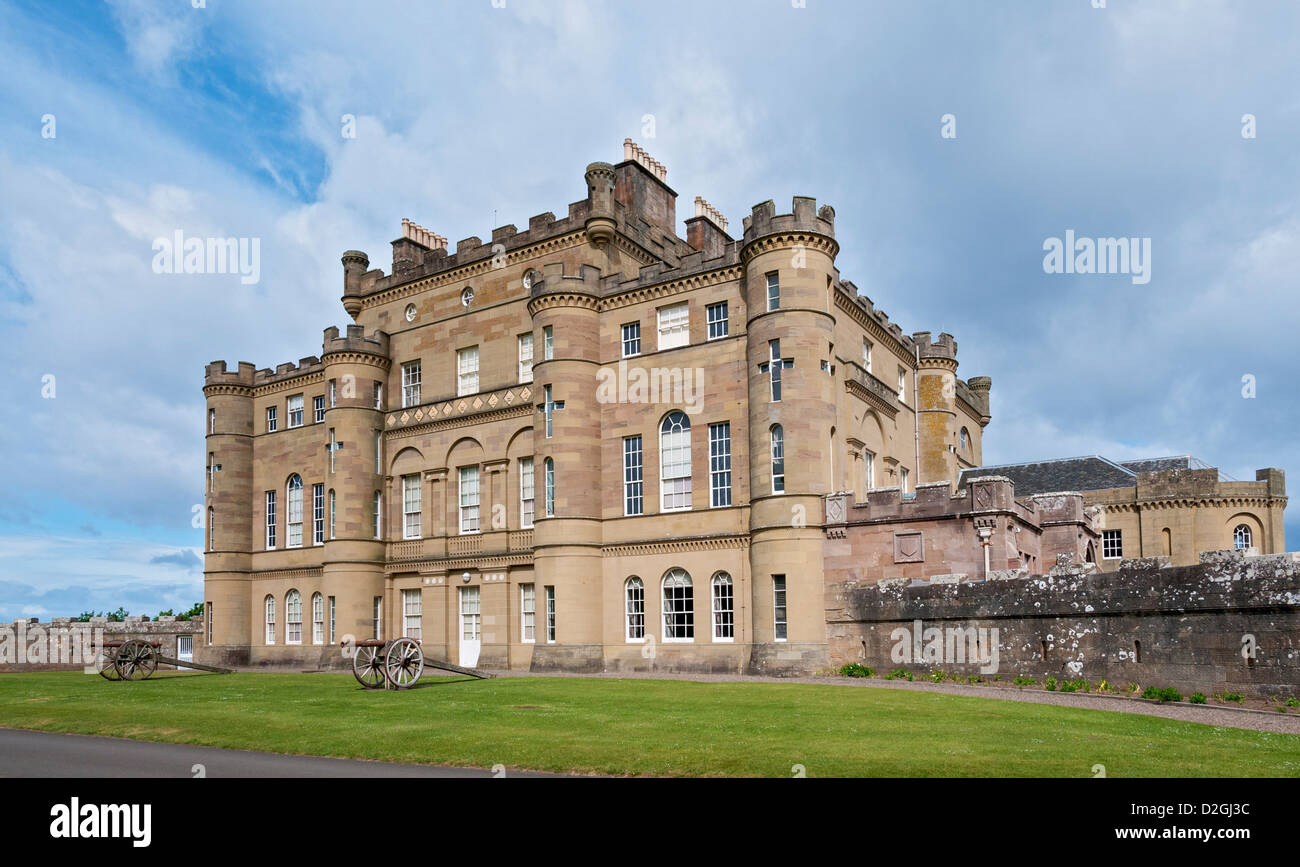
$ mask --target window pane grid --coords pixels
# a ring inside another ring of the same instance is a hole
[[[402,407],[414,406],[420,403],[420,396],[421,378],[420,363],[417,361],[408,363],[402,365],[402,382],[403,392]]]
[[[708,338],[713,339],[728,336],[728,302],[721,302],[706,307],[706,318],[708,329]]]
[[[403,636],[418,639],[422,637],[421,627],[422,619],[422,598],[420,589],[402,590],[403,614]]]
[[[479,391],[479,369],[478,346],[457,351],[458,379],[457,392],[458,396],[472,395]]]
[[[665,418],[661,426],[660,449],[661,477],[661,509],[665,511],[690,509],[691,503],[691,476],[690,423],[686,415],[677,410]]]
[[[531,383],[533,379],[532,371],[533,361],[533,335],[531,333],[518,336],[518,382],[523,383]]]
[[[535,494],[534,463],[533,458],[521,458],[520,463],[521,528],[530,528],[534,525],[535,509]]]
[[[403,488],[404,538],[419,538],[421,533],[421,493],[420,478],[417,474],[403,476]]]
[[[526,642],[535,642],[535,584],[529,583],[521,585],[521,622],[522,640]]]
[[[643,513],[643,464],[642,440],[640,436],[624,438],[625,515],[639,515]]]
[[[622,326],[622,357],[629,357],[639,355],[641,351],[641,346],[640,323],[629,323]]]
[[[638,641],[645,639],[645,603],[643,582],[639,578],[633,577],[626,582],[626,636],[628,640]]]
[[[663,581],[664,640],[693,640],[693,589],[689,575],[681,570],[672,570]]]
[[[662,350],[687,345],[689,341],[689,304],[684,302],[663,308],[658,311],[658,349]]]
[[[479,476],[478,467],[462,467],[459,472],[460,476],[459,496],[460,502],[460,532],[465,533],[479,532]]]
[[[734,639],[734,596],[732,579],[725,573],[719,573],[712,581],[712,596],[714,620],[714,627],[713,638],[718,639]]]
[[[323,484],[313,484],[313,540],[315,544],[322,544],[324,540],[324,503]]]
[[[731,505],[731,458],[729,421],[709,425],[710,457],[710,475],[711,505],[715,507]]]

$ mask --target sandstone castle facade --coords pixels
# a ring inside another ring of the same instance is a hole
[[[464,665],[541,670],[663,669],[805,673],[839,662],[828,641],[828,581],[970,575],[1089,560],[1100,539],[1099,510],[1071,491],[1018,499],[1010,479],[978,474],[991,379],[958,377],[957,344],[950,334],[905,333],[837,272],[834,209],[799,196],[785,215],[769,201],[756,206],[734,239],[723,216],[698,197],[683,240],[676,233],[676,198],[662,166],[628,140],[622,162],[588,165],[585,195],[560,219],[549,213],[456,244],[405,219],[388,275],[355,250],[345,253],[343,306],[355,324],[325,330],[322,353],[272,370],[214,362],[206,370],[208,479],[205,578],[206,642],[199,657],[241,664],[342,665],[347,638],[418,636],[428,654]]]

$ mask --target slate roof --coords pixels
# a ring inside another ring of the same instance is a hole
[[[983,476],[1003,476],[1013,480],[1016,496],[1065,491],[1088,491],[1135,486],[1137,473],[1164,471],[1178,469],[1215,469],[1210,465],[1190,455],[1174,456],[1127,461],[1118,463],[1096,455],[1092,456],[1049,460],[996,466],[987,466],[964,470],[959,479],[958,487],[963,487],[968,479]],[[1219,473],[1220,481],[1232,481],[1226,475]]]
[[[996,466],[986,466],[964,470],[959,479],[959,487],[964,486],[968,479],[984,476],[1003,476],[1011,479],[1015,486],[1016,496],[1065,491],[1087,491],[1114,488],[1130,487],[1136,484],[1136,471],[1099,456],[1089,456]]]

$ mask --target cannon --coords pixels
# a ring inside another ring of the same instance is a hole
[[[368,639],[355,642],[352,666],[355,679],[366,689],[399,689],[411,687],[418,681],[426,667],[462,674],[481,679],[492,678],[492,674],[477,669],[458,666],[445,661],[426,657],[420,645],[419,639],[404,637],[390,640]]]
[[[148,679],[156,670],[159,663],[222,674],[234,673],[231,669],[211,666],[165,656],[160,653],[161,642],[131,639],[107,641],[103,643],[101,654],[96,667],[100,675],[109,681],[134,681]]]

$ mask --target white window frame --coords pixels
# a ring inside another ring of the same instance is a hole
[[[267,550],[274,550],[276,547],[276,490],[265,491],[265,501],[266,505],[265,518],[266,531],[265,546]]]
[[[374,633],[374,639],[383,640],[383,608],[384,596],[374,596],[372,599],[372,626]]]
[[[544,588],[545,604],[545,615],[546,643],[553,645],[556,641],[557,630],[556,619],[556,600],[555,587],[547,584]]]
[[[374,526],[374,538],[378,540],[382,538],[382,492],[376,491],[373,498]]]
[[[337,380],[330,380],[328,392],[329,392],[329,407],[334,409],[337,405]]]
[[[689,417],[682,411],[673,411],[664,418],[660,426],[659,447],[661,512],[688,511],[693,505],[692,486],[691,431]],[[684,463],[682,459],[683,452],[685,457]]]
[[[381,381],[374,381],[374,392],[375,396],[374,409],[377,410],[382,411],[383,407],[383,393],[384,383]]]
[[[623,438],[623,467],[624,475],[623,496],[625,516],[644,515],[644,458],[642,440],[640,435]]]
[[[724,301],[706,306],[706,312],[707,340],[713,340],[719,339],[729,336],[729,313],[728,302]]]
[[[1243,523],[1238,525],[1234,528],[1233,535],[1233,550],[1247,550],[1253,546],[1253,529],[1247,524]]]
[[[421,477],[419,473],[402,476],[403,539],[417,539],[422,538],[422,500]]]
[[[521,529],[529,529],[534,526],[535,514],[535,473],[534,460],[531,456],[519,459],[520,487],[520,523]]]
[[[278,428],[277,406],[269,406],[266,411],[266,428],[267,432],[276,432]]]
[[[421,363],[419,359],[401,364],[402,378],[402,407],[405,408],[419,405],[421,398]]]
[[[324,421],[325,409],[325,399],[324,395],[317,395],[313,397],[313,423],[321,423]]]
[[[276,644],[275,637],[275,617],[277,605],[273,595],[269,594],[264,599],[264,642],[267,646]]]
[[[771,448],[770,452],[771,464],[771,485],[773,494],[785,493],[784,453],[784,443],[783,428],[780,424],[770,427],[770,434]]]
[[[710,591],[712,618],[712,641],[719,643],[733,643],[735,639],[735,584],[730,574],[724,571],[719,571],[711,578]],[[725,587],[726,591],[725,598],[719,591]],[[721,634],[725,631],[730,634]]]
[[[773,612],[774,642],[784,642],[788,640],[788,588],[785,574],[773,575]]]
[[[301,478],[298,474],[292,474],[287,483],[286,512],[286,548],[301,548],[303,544],[303,484]]]
[[[543,327],[544,360],[552,360],[554,356],[554,341],[553,326],[548,325]]]
[[[535,632],[536,622],[536,601],[535,584],[531,582],[520,584],[521,603],[520,607],[521,615],[521,642],[531,644],[536,642]]]
[[[665,573],[661,583],[663,642],[668,643],[690,643],[694,641],[694,605],[693,582],[688,572],[680,568],[674,568]],[[688,635],[675,635],[679,631],[687,631]],[[683,594],[676,592],[683,588],[687,591]],[[679,602],[685,603],[684,607],[677,607]]]
[[[304,394],[300,394],[287,397],[286,402],[286,408],[288,427],[290,429],[301,427],[304,425]]]
[[[332,540],[336,538],[336,507],[337,501],[335,489],[330,489],[328,493],[329,501],[329,539]]]
[[[864,368],[867,373],[872,373],[872,360],[873,344],[867,339],[863,337],[863,364]]]
[[[769,313],[780,309],[780,281],[778,272],[772,272],[765,275],[767,294],[767,302],[766,309]]]
[[[479,390],[479,349],[477,345],[457,350],[457,396],[459,397],[477,394]]]
[[[685,301],[669,305],[657,309],[657,350],[665,350],[689,345],[689,302]]]
[[[646,642],[645,600],[645,593],[644,582],[637,576],[630,576],[625,582],[624,586],[625,632],[625,642],[640,644]]]
[[[216,418],[216,409],[209,409],[208,413],[209,427],[208,434],[215,434]]]
[[[555,513],[555,481],[554,464],[553,459],[548,457],[544,462],[544,497],[545,517],[553,517]]]
[[[313,644],[318,645],[324,644],[324,599],[321,593],[318,591],[313,594],[311,602],[312,606],[312,632]]]
[[[376,475],[382,474],[382,431],[376,431],[375,436],[375,471]]]
[[[624,323],[621,327],[621,357],[626,358],[635,357],[641,355],[641,322]]]
[[[732,475],[730,425],[729,421],[708,424],[709,438],[710,508],[728,507],[732,505]]]
[[[875,471],[874,462],[877,454],[864,448],[863,453],[865,476],[865,490],[872,490],[875,486]]]
[[[910,480],[910,473],[908,468],[902,467],[900,469],[900,493],[905,496],[908,494],[908,488]]]
[[[1102,530],[1102,555],[1103,559],[1122,559],[1123,555],[1123,541],[1121,529]]]
[[[296,589],[292,589],[286,593],[285,601],[286,619],[285,645],[302,645],[302,609],[301,594]]]
[[[518,336],[518,383],[533,383],[533,375],[532,371],[534,354],[533,334],[529,332]]]
[[[336,640],[336,607],[337,605],[335,596],[328,596],[329,614],[329,621],[328,644],[333,645]]]
[[[324,511],[325,507],[324,498],[324,485],[319,483],[312,486],[313,500],[313,545],[320,545],[324,543]]]
[[[480,517],[480,483],[479,466],[458,467],[459,534],[476,534],[481,532]]]
[[[403,637],[422,639],[422,594],[420,588],[402,589],[403,623]]]
[[[901,404],[906,404],[906,369],[902,367],[898,367],[898,399]]]

